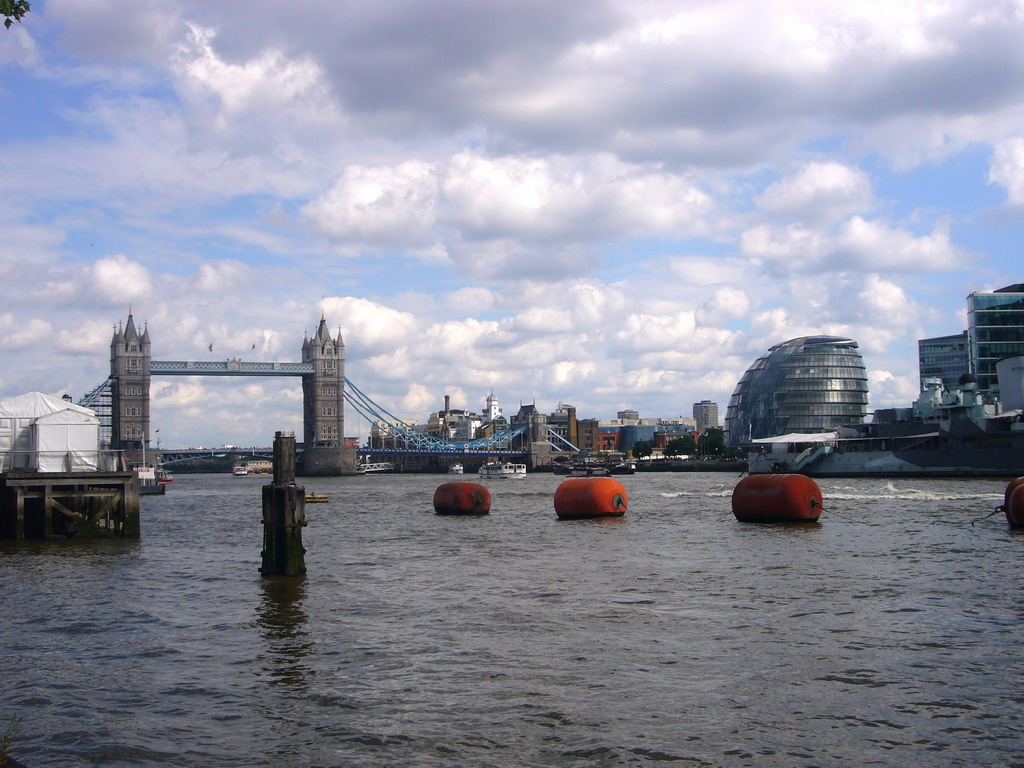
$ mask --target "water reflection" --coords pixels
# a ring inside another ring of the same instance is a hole
[[[261,600],[257,610],[257,624],[266,643],[267,654],[263,657],[262,672],[272,683],[293,686],[302,686],[307,676],[312,673],[308,661],[314,649],[308,633],[308,619],[304,606],[307,595],[306,579],[302,577],[267,577],[260,580]]]

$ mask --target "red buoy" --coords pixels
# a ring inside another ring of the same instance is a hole
[[[735,487],[732,496],[732,510],[739,522],[816,522],[821,514],[823,503],[820,489],[811,478],[797,474],[761,474],[744,477]]]
[[[1024,477],[1018,477],[1010,482],[1007,487],[1004,494],[1004,502],[1003,509],[1007,520],[1010,526],[1015,528],[1024,527]]]
[[[554,498],[554,506],[557,516],[561,519],[581,519],[624,515],[627,509],[628,499],[626,491],[621,483],[610,477],[581,477],[565,480],[557,489]]]
[[[491,504],[491,495],[487,488],[478,483],[465,481],[443,483],[435,491],[433,498],[433,503],[436,514],[443,515],[476,515],[489,513]]]

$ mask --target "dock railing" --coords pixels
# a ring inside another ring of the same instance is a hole
[[[90,450],[40,451],[16,450],[0,453],[0,472],[7,472],[14,469],[35,470],[39,472],[120,471],[127,471],[128,467],[123,450],[98,449]]]

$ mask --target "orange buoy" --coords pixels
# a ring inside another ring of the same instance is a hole
[[[628,498],[625,488],[621,483],[610,477],[581,477],[565,480],[557,489],[554,498],[554,506],[557,516],[561,519],[581,519],[624,515],[627,509]]]
[[[811,478],[797,474],[759,474],[743,478],[735,487],[732,496],[732,510],[739,522],[816,522],[822,511],[823,502],[819,487]]]
[[[443,515],[476,515],[489,513],[491,504],[491,495],[487,488],[478,483],[465,481],[443,483],[435,491],[433,498],[433,503],[436,514]]]
[[[1004,494],[1004,501],[1003,510],[1010,526],[1015,528],[1024,527],[1024,477],[1018,477],[1009,483]]]

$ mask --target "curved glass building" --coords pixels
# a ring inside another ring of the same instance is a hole
[[[744,445],[755,439],[795,432],[810,433],[832,431],[844,424],[863,422],[867,415],[868,385],[866,370],[856,341],[847,338],[827,336],[813,336],[794,339],[774,346],[756,360],[740,379],[729,402],[725,422],[728,443],[732,446]]]

